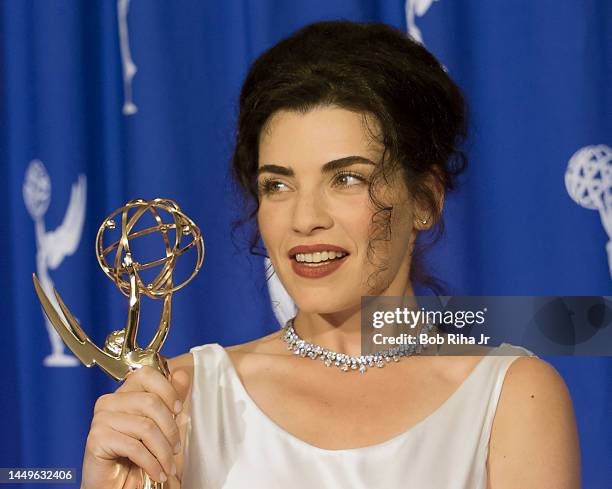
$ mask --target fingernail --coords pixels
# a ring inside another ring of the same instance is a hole
[[[164,472],[161,472],[160,475],[160,482],[164,483],[165,482],[167,481],[167,477]]]
[[[181,412],[182,408],[182,403],[178,400],[176,400],[174,406],[174,410],[175,414],[179,414]]]
[[[171,474],[172,476],[176,476],[177,471],[176,466],[175,462],[174,464],[173,462],[171,469]]]
[[[180,451],[181,447],[181,443],[180,441],[175,445],[174,450],[174,454],[178,454]]]

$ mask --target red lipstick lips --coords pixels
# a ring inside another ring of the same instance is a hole
[[[288,254],[291,259],[293,271],[298,275],[305,278],[320,278],[329,275],[338,269],[346,260],[348,256],[348,252],[344,249],[330,244],[317,244],[315,245],[303,245],[294,247],[289,250]],[[315,264],[303,262],[298,262],[294,257],[299,253],[314,253],[323,251],[332,251],[346,253],[346,255],[340,258],[335,258],[327,262],[320,264]]]

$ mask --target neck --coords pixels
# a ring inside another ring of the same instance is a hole
[[[293,324],[296,333],[304,340],[332,351],[353,356],[361,356],[361,303],[349,309],[332,313],[311,313],[298,311]],[[414,297],[413,286],[409,282],[402,293],[388,289],[379,295],[389,296],[400,295],[406,297]]]

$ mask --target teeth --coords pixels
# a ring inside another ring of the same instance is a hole
[[[331,260],[345,256],[348,253],[333,251],[322,251],[324,252],[306,253],[298,253],[295,257],[296,261],[300,262],[313,263],[319,263],[319,262]]]

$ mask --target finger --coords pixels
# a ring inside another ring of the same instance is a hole
[[[95,436],[99,439],[104,439],[104,448],[108,453],[109,458],[127,458],[133,463],[140,467],[148,474],[150,478],[158,482],[164,482],[168,479],[161,465],[157,460],[140,441],[127,435],[107,427],[95,428]]]
[[[143,477],[144,475],[142,470],[138,465],[132,464],[125,481],[123,487],[127,488],[142,489],[143,487]]]
[[[168,440],[153,420],[149,418],[142,416],[127,414],[118,415],[108,411],[100,413],[95,423],[102,423],[106,426],[116,431],[130,436],[142,442],[146,448],[157,460],[161,465],[166,475],[176,476],[176,467],[173,455],[173,450]]]
[[[128,473],[128,475],[122,487],[126,488],[135,489],[143,489],[144,485],[144,473],[142,469],[136,465],[132,464]],[[169,476],[167,482],[164,483],[164,489],[181,489],[181,485],[179,479],[173,476]]]
[[[168,481],[164,484],[164,489],[181,489],[181,484],[179,480],[176,476],[169,475],[168,477]]]
[[[141,416],[152,419],[165,436],[173,450],[177,452],[180,450],[180,435],[178,426],[174,417],[160,398],[156,394],[145,392],[114,392],[116,393],[101,396],[96,403],[94,410],[94,421],[102,412],[108,412],[114,415],[121,413]]]
[[[157,394],[164,402],[170,411],[177,415],[182,407],[178,394],[170,381],[154,368],[145,366],[136,371],[130,373],[124,383],[118,388],[116,392],[135,392],[144,391]]]

